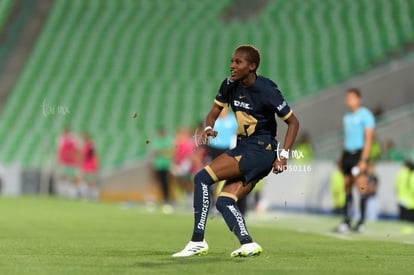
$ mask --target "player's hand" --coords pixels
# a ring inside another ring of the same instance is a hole
[[[281,157],[277,159],[276,159],[273,164],[273,173],[277,174],[281,173],[286,170],[287,170],[287,159]]]
[[[203,144],[208,144],[209,140],[209,137],[211,137],[215,138],[218,134],[218,132],[211,129],[208,129],[203,132],[202,137]]]
[[[216,137],[218,134],[218,132],[211,129],[207,129],[209,130],[204,131],[203,135],[207,138],[211,136],[214,137]]]
[[[360,173],[364,173],[365,172],[367,168],[367,164],[366,161],[361,160],[357,163],[359,164],[357,165],[359,169]]]

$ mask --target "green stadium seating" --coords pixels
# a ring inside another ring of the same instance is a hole
[[[158,127],[164,126],[173,131],[180,125],[192,125],[201,120],[209,109],[220,82],[228,75],[230,57],[236,45],[248,43],[256,45],[263,55],[260,73],[275,80],[291,103],[364,71],[414,40],[414,1],[400,0],[391,1],[385,0],[324,0],[274,0],[253,20],[246,22],[232,21],[226,24],[219,19],[232,1],[164,0],[57,0],[54,5],[28,61],[4,107],[0,119],[0,134],[3,138],[0,148],[0,162],[11,163],[37,167],[54,157],[53,149],[61,129],[68,124],[78,133],[89,131],[95,139],[103,168],[110,169],[143,156],[148,148],[145,141],[151,138]],[[56,108],[60,106],[69,110],[69,114],[43,114],[42,104]],[[132,112],[138,112],[138,119],[132,119]]]
[[[2,29],[3,25],[5,22],[9,13],[12,7],[15,2],[15,0],[4,0],[0,1],[0,29]]]

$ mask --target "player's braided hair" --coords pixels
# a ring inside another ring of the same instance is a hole
[[[258,68],[260,63],[260,54],[259,50],[255,47],[251,45],[241,45],[236,48],[236,51],[240,51],[246,53],[246,59],[251,63],[255,63],[256,65],[255,72]]]

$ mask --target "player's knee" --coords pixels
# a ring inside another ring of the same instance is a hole
[[[233,199],[229,197],[223,196],[219,196],[216,202],[216,206],[217,210],[221,213],[225,210],[228,205],[231,205],[235,203],[234,199]]]
[[[199,184],[203,183],[209,185],[213,184],[215,181],[214,179],[207,170],[207,168],[203,168],[205,169],[202,169],[196,174],[194,178],[194,182],[195,184]]]

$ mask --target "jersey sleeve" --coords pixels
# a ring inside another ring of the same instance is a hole
[[[229,96],[230,92],[230,90],[234,85],[235,82],[230,79],[231,78],[226,78],[221,84],[221,85],[217,94],[214,101],[216,104],[222,107],[228,106],[230,102]]]
[[[271,98],[270,96],[270,101],[271,105],[274,110],[274,111],[281,120],[286,120],[291,116],[293,112],[289,105],[278,88],[276,84],[272,83],[273,85],[273,92]]]
[[[375,120],[374,116],[370,111],[366,109],[364,113],[364,129],[368,129],[367,128],[371,129],[375,127]]]

